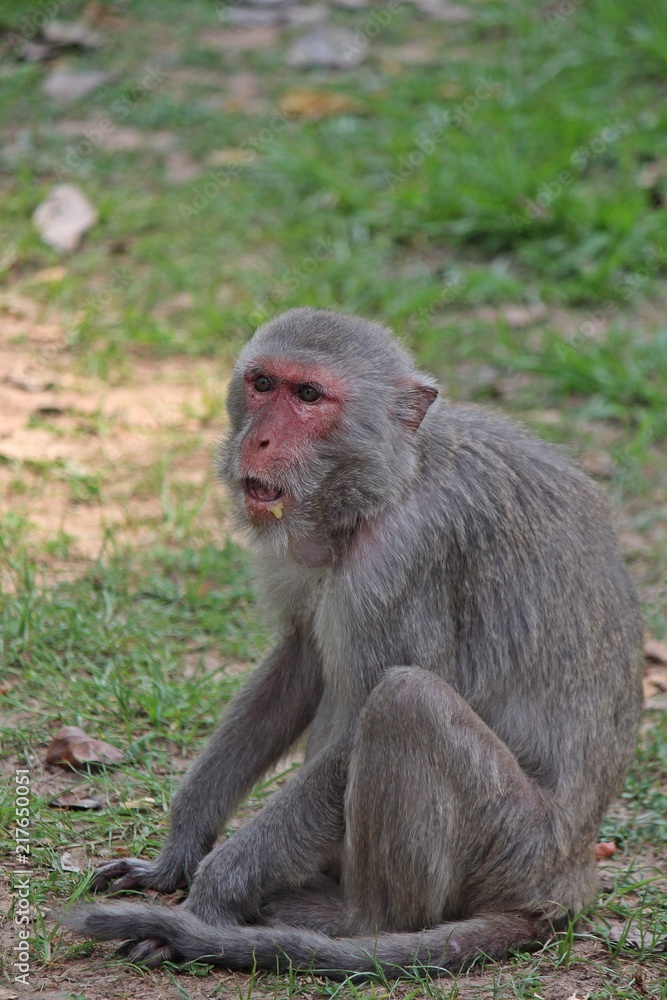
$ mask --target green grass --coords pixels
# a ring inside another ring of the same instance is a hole
[[[575,453],[602,452],[614,461],[607,478],[652,633],[665,634],[667,373],[667,82],[667,22],[659,5],[629,5],[613,0],[536,5],[527,1],[474,3],[474,19],[458,26],[421,19],[404,3],[371,39],[369,60],[354,71],[294,73],[283,60],[289,33],[270,46],[220,53],[203,33],[221,28],[219,5],[197,0],[131,0],[108,5],[123,23],[107,29],[102,51],[67,55],[71,67],[111,69],[117,76],[85,100],[62,109],[45,98],[41,86],[50,65],[15,61],[12,41],[31,32],[38,6],[6,0],[0,12],[0,45],[7,49],[0,84],[4,129],[0,146],[0,278],[65,329],[74,369],[110,384],[123,384],[137,357],[200,356],[206,365],[229,361],[256,323],[294,305],[317,305],[356,311],[392,324],[452,394],[517,413]],[[5,759],[39,770],[35,835],[36,901],[52,905],[81,890],[81,876],[62,871],[63,850],[155,852],[164,838],[170,793],[238,684],[236,665],[254,661],[269,640],[252,603],[246,554],[197,526],[198,500],[169,484],[170,450],[147,467],[143,488],[162,498],[163,541],[129,551],[109,543],[97,560],[59,577],[58,566],[69,559],[73,539],[61,530],[36,546],[29,525],[6,511],[0,522],[0,671]],[[667,855],[664,713],[652,712],[619,807],[607,819],[601,836],[618,841],[622,858],[604,877],[605,895],[592,918],[594,928],[484,973],[476,996],[547,998],[556,980],[574,975],[572,992],[597,1000],[646,996],[633,977],[643,971],[649,996],[666,997],[655,939],[665,935],[666,885],[655,874]],[[103,801],[102,811],[71,812],[50,807],[54,781],[42,775],[41,762],[52,732],[61,724],[76,725],[124,750],[126,765],[69,779]],[[62,256],[41,243],[30,218],[54,183],[79,184],[99,210],[99,220],[75,254]],[[296,977],[252,977],[239,985],[239,996],[452,997],[471,995],[465,978],[437,985],[418,978],[404,987],[318,984]],[[55,481],[67,483],[72,503],[86,509],[105,497],[106,478],[61,461],[1,460],[12,472],[8,502]],[[174,151],[188,152],[204,168],[198,179],[177,185],[168,180],[164,154],[151,148],[110,152],[95,137],[129,127],[170,133]],[[314,122],[284,118],[282,97],[299,86],[353,97],[359,111]],[[223,105],[237,73],[254,73],[263,107],[252,112]],[[252,162],[212,168],[209,158],[218,150],[255,150]],[[333,11],[333,20],[368,34],[372,11]],[[48,970],[61,944],[45,927],[34,943]],[[432,46],[428,63],[402,61],[405,44]],[[58,432],[57,414],[34,413],[31,428]],[[78,421],[84,433],[105,435],[102,413]],[[63,123],[86,121],[90,140],[62,132]],[[77,0],[61,6],[60,16],[75,17],[85,5]],[[578,986],[578,970],[597,969],[595,984]],[[191,996],[187,980],[171,978],[175,996]],[[531,319],[512,320],[516,307],[537,308]],[[11,795],[1,803],[3,821],[14,815]],[[264,785],[254,792],[254,805],[269,793]]]

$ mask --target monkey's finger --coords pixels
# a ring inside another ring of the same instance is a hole
[[[90,886],[93,892],[106,891],[113,893],[122,892],[134,888],[143,887],[147,884],[149,872],[147,863],[135,860],[119,859],[100,865],[95,871]]]

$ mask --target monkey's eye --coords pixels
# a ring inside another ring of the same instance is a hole
[[[304,384],[299,387],[296,393],[301,400],[307,403],[314,403],[322,396],[321,392],[313,386],[308,384]]]
[[[253,383],[254,388],[256,391],[261,393],[269,391],[272,387],[272,383],[268,377],[264,375],[258,375],[255,379]]]

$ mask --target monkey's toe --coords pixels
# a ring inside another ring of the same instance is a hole
[[[161,939],[155,938],[151,938],[141,941],[131,940],[126,942],[117,949],[116,953],[120,956],[126,958],[130,963],[140,965],[150,969],[155,969],[167,962],[175,963],[177,959],[177,954],[174,948]]]

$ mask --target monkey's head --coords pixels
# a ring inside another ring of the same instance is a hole
[[[336,539],[347,537],[362,520],[375,518],[383,509],[396,503],[415,476],[423,435],[417,433],[438,391],[430,379],[416,370],[411,358],[385,327],[331,311],[302,308],[289,311],[260,328],[242,351],[232,373],[227,405],[231,430],[221,449],[220,473],[235,499],[238,519],[272,541],[278,549],[302,550],[304,540],[310,540],[311,560],[326,562],[335,553]]]

